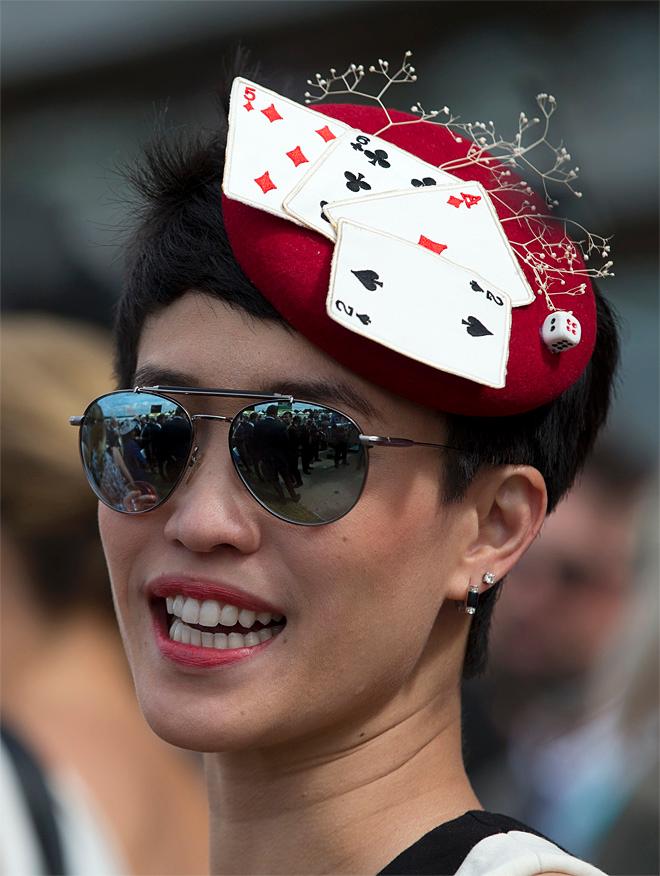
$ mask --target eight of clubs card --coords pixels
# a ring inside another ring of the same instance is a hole
[[[348,199],[326,205],[325,212],[334,227],[342,218],[393,235],[426,248],[445,259],[475,271],[489,282],[492,291],[506,290],[514,307],[532,303],[534,296],[507,238],[486,190],[478,182],[472,181],[446,186],[431,186],[417,189],[366,196],[359,200]]]
[[[380,138],[352,129],[329,147],[304,176],[284,201],[284,209],[295,219],[331,239],[335,240],[335,230],[323,211],[325,204],[348,199],[359,199],[370,194],[417,187],[456,183],[456,177],[447,173]]]
[[[282,208],[283,199],[330,144],[350,130],[349,126],[300,105],[246,79],[236,78],[233,83],[230,101],[229,126],[223,187],[226,196],[285,218],[292,219]]]
[[[479,274],[438,257],[427,249],[400,239],[342,219],[338,225],[326,311],[331,318],[345,327],[393,350],[435,368],[496,388],[505,386],[511,322],[511,300],[503,293],[493,291]]]

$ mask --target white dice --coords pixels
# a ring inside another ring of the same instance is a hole
[[[581,339],[581,327],[579,321],[571,312],[555,311],[548,315],[543,324],[541,332],[544,343],[553,353],[559,353],[577,345]]]

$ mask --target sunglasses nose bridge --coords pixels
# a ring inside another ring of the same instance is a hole
[[[189,470],[184,483],[187,485],[192,479],[196,471],[201,467],[201,463],[204,456],[204,452],[198,442],[197,435],[197,421],[206,421],[210,420],[215,421],[222,421],[231,424],[234,418],[220,415],[202,414],[195,414],[190,417],[193,425],[192,446],[188,463]]]

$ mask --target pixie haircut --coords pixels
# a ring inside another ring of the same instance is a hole
[[[128,241],[125,280],[116,315],[115,368],[119,388],[133,386],[140,335],[146,318],[171,304],[191,289],[214,297],[260,320],[274,321],[295,332],[243,273],[229,245],[221,209],[221,182],[223,174],[227,119],[226,104],[213,132],[180,132],[170,137],[160,128],[137,162],[123,171],[135,194],[135,224]],[[582,466],[608,413],[619,352],[618,332],[613,311],[596,288],[597,334],[593,356],[578,381],[550,403],[527,413],[504,417],[470,417],[438,412],[446,431],[446,443],[462,449],[463,453],[441,455],[441,497],[445,503],[458,502],[481,467],[511,464],[529,465],[538,469],[546,481],[549,514],[568,490]],[[494,605],[501,589],[502,580],[480,597],[479,610],[471,621],[463,667],[464,680],[483,673],[486,665],[488,634]]]

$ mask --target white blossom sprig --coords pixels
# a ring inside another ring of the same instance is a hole
[[[317,72],[314,79],[307,79],[307,84],[319,90],[316,94],[306,90],[304,97],[306,104],[319,102],[330,96],[349,95],[366,98],[379,104],[387,121],[385,125],[374,134],[378,135],[391,127],[410,124],[410,121],[398,122],[394,121],[389,110],[383,102],[383,98],[392,85],[418,81],[415,67],[409,62],[413,52],[407,50],[399,67],[394,73],[390,72],[389,62],[384,59],[378,59],[377,64],[372,64],[365,70],[364,65],[351,64],[340,74],[334,67],[324,76]],[[456,121],[446,106],[439,110],[424,111],[418,102],[410,111],[420,114],[420,118],[413,121],[435,120],[441,113],[448,117],[447,121]],[[375,93],[360,90],[360,85],[367,74],[374,74],[384,80]]]
[[[538,294],[543,295],[550,310],[554,310],[552,296],[582,294],[587,290],[585,281],[565,289],[568,278],[601,278],[611,276],[610,240],[590,232],[573,220],[563,218],[564,234],[560,242],[549,242],[545,220],[554,220],[552,212],[560,203],[555,193],[559,186],[579,199],[583,193],[575,188],[580,168],[571,164],[573,158],[562,141],[555,145],[549,140],[551,119],[557,109],[557,99],[552,95],[544,92],[535,96],[539,114],[529,117],[524,111],[519,114],[515,132],[510,140],[499,134],[493,121],[462,122],[448,107],[427,110],[418,101],[410,108],[416,119],[395,122],[383,99],[392,85],[417,82],[417,73],[411,62],[412,52],[407,50],[399,67],[391,74],[388,60],[382,59],[365,69],[364,65],[350,64],[342,74],[331,68],[329,75],[315,74],[315,80],[306,80],[317,92],[305,91],[305,103],[310,104],[337,95],[357,96],[376,102],[384,112],[385,124],[374,135],[379,135],[392,127],[428,122],[443,126],[457,142],[468,141],[467,155],[440,164],[438,168],[448,173],[468,167],[477,166],[490,172],[494,185],[487,190],[491,199],[498,202],[508,216],[501,218],[502,222],[516,220],[524,223],[531,233],[529,239],[523,243],[510,242],[512,247],[533,272]],[[540,214],[531,199],[536,187],[543,196],[549,214]],[[578,249],[585,263],[595,255],[603,259],[603,264],[577,269]],[[378,82],[375,92],[365,90],[364,81],[368,74],[376,75]],[[513,207],[507,193],[519,193],[518,206]],[[582,235],[577,240],[571,240],[568,227]]]

